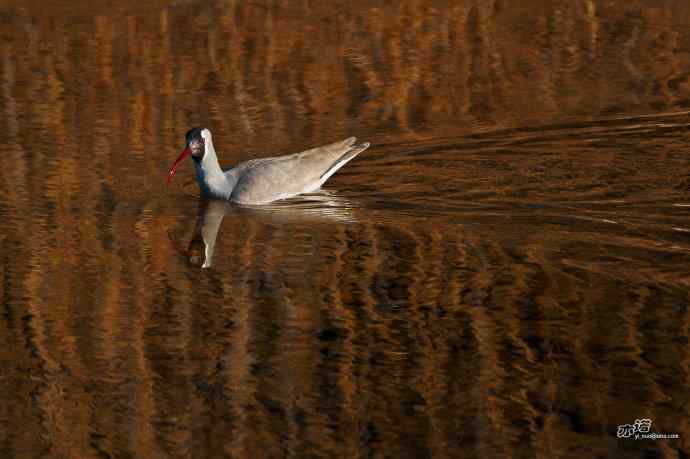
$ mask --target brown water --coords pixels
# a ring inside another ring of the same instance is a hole
[[[690,5],[686,0],[419,1],[397,2],[178,1],[77,2],[0,1],[0,95],[2,166],[0,170],[0,458],[357,457],[686,458],[690,451]],[[258,210],[199,200],[191,162],[182,166],[170,190],[163,185],[166,171],[182,147],[185,130],[197,124],[211,129],[224,166],[255,156],[292,152],[354,135],[374,145],[330,180],[324,192]],[[679,434],[679,439],[617,439],[618,426],[643,418],[652,420],[652,432]]]

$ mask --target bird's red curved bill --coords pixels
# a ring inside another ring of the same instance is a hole
[[[177,168],[181,162],[189,156],[190,156],[192,152],[190,148],[188,147],[183,150],[170,169],[166,181],[169,186],[169,184],[173,176],[176,172]]]

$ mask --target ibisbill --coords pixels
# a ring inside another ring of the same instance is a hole
[[[186,146],[170,169],[167,179],[168,184],[181,162],[191,155],[196,167],[196,177],[202,195],[209,198],[220,199],[246,205],[260,205],[316,191],[339,169],[369,147],[369,143],[356,144],[356,140],[353,136],[345,140],[289,155],[248,160],[226,170],[221,169],[213,143],[210,130],[205,128],[193,128],[186,133]]]

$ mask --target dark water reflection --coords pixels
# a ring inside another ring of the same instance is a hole
[[[71,1],[0,2],[0,110],[3,116],[0,229],[0,457],[9,457],[538,457],[687,457],[690,447],[690,274],[690,159],[690,3],[678,0],[483,2],[257,2],[185,1],[95,2],[77,7]],[[174,188],[164,189],[166,169],[179,151],[185,130],[196,124],[211,127],[224,165],[254,156],[293,151],[355,135],[375,145],[334,177],[325,192],[259,209],[198,200],[190,164],[181,169]],[[654,432],[679,434],[679,439],[617,439],[617,426],[649,417]]]

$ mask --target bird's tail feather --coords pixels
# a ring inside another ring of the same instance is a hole
[[[360,153],[365,150],[370,146],[370,143],[366,142],[358,145],[353,145],[341,156],[321,175],[320,180],[322,184],[324,182],[339,169],[355,157]],[[352,138],[347,140],[351,140],[352,144],[356,139]]]

